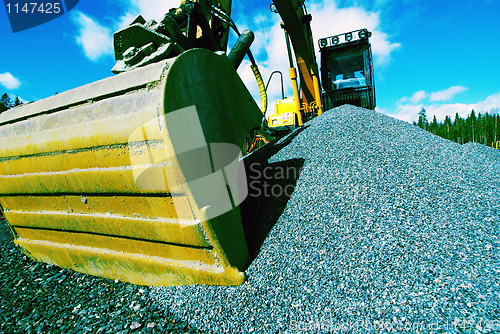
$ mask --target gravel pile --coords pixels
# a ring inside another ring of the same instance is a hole
[[[258,151],[247,159],[250,180],[256,182],[242,208],[252,261],[247,270],[248,281],[237,287],[192,286],[152,288],[151,295],[164,309],[189,322],[191,326],[214,333],[252,333],[352,332],[356,333],[389,332],[427,333],[500,332],[500,152],[474,143],[461,146],[433,135],[409,124],[375,112],[351,106],[342,106],[325,113],[274,145]],[[276,177],[282,169],[300,171],[300,176],[288,175],[277,180],[266,180],[263,170]],[[279,189],[287,187],[294,192],[279,194]],[[271,197],[263,193],[265,189],[276,191]]]
[[[184,321],[152,303],[149,297],[149,288],[90,276],[30,260],[15,248],[12,235],[5,221],[0,217],[0,333],[20,333],[24,334],[35,333],[152,333],[193,333],[197,332]]]

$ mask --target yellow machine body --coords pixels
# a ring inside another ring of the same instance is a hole
[[[194,112],[202,130],[201,138],[208,143],[232,144],[242,147],[246,135],[261,119],[261,112],[225,55],[219,55],[203,49],[193,49],[173,58],[83,86],[39,101],[14,108],[0,115],[0,205],[14,235],[15,242],[30,258],[94,275],[144,285],[184,285],[188,284],[237,285],[244,281],[243,271],[249,259],[237,201],[220,215],[210,214],[210,207],[199,202],[194,194],[195,190],[178,158],[182,154],[173,143],[174,133],[184,132],[182,123],[168,124],[169,115],[186,115]],[[227,187],[213,190],[213,197],[224,196]],[[200,134],[192,134],[193,143],[199,142]]]
[[[273,0],[273,5],[275,12],[279,13],[283,21],[281,25],[284,31],[290,65],[289,72],[293,90],[293,103],[287,99],[278,101],[278,104],[286,104],[285,109],[289,110],[293,109],[295,117],[291,119],[295,125],[291,125],[286,112],[279,114],[281,108],[277,104],[274,114],[268,118],[268,126],[271,132],[285,132],[298,126],[302,126],[304,122],[313,117],[322,113],[321,90],[320,86],[318,66],[315,57],[314,47],[310,23],[312,17],[306,10],[303,1],[293,0]],[[292,54],[292,44],[297,66],[296,68]]]
[[[278,100],[275,104],[275,113],[268,118],[268,124],[270,128],[277,132],[282,131],[289,131],[295,129],[298,125],[299,127],[298,120],[300,116],[297,111],[295,98],[284,98],[286,99]]]

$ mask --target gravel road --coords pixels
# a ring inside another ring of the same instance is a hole
[[[256,183],[243,207],[245,229],[253,259],[247,270],[248,281],[239,287],[192,286],[152,288],[151,295],[163,308],[188,321],[194,327],[214,333],[254,333],[395,332],[421,333],[500,332],[500,239],[500,152],[478,144],[459,145],[433,135],[409,124],[375,112],[351,106],[343,106],[324,113],[288,137],[247,159],[251,180]],[[279,193],[280,186],[290,191],[289,196]],[[282,181],[266,179],[270,175],[278,178]],[[300,176],[291,175],[293,170],[300,171]],[[284,169],[289,175],[280,177]]]

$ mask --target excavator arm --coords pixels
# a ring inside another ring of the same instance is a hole
[[[231,0],[216,1],[206,0],[183,0],[180,7],[171,9],[159,22],[153,20],[147,21],[140,15],[129,25],[114,34],[114,44],[115,58],[117,62],[112,71],[116,74],[131,70],[177,56],[190,49],[201,48],[216,52],[219,51],[226,52],[230,23]]]
[[[318,114],[322,114],[319,73],[315,55],[313,39],[310,24],[312,17],[307,12],[304,5],[304,1],[296,0],[273,0],[273,6],[283,21],[282,26],[285,31],[286,38],[291,40],[298,68],[300,81],[301,98],[302,102],[309,106],[314,103],[316,105]]]

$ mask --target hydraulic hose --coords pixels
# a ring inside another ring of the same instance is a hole
[[[250,50],[248,50],[247,54],[250,60],[251,64],[251,68],[253,72],[257,82],[259,89],[261,97],[261,112],[265,115],[267,108],[268,102],[266,88],[264,84],[262,76],[259,70],[255,60]],[[241,35],[236,26],[234,22],[225,12],[213,5],[212,4],[212,9],[217,16],[225,22],[234,30],[238,37],[242,36]]]
[[[261,111],[264,116],[266,114],[268,102],[267,98],[267,94],[263,80],[263,79],[257,65],[252,63],[251,68],[252,70],[256,79],[259,89],[261,97]]]

